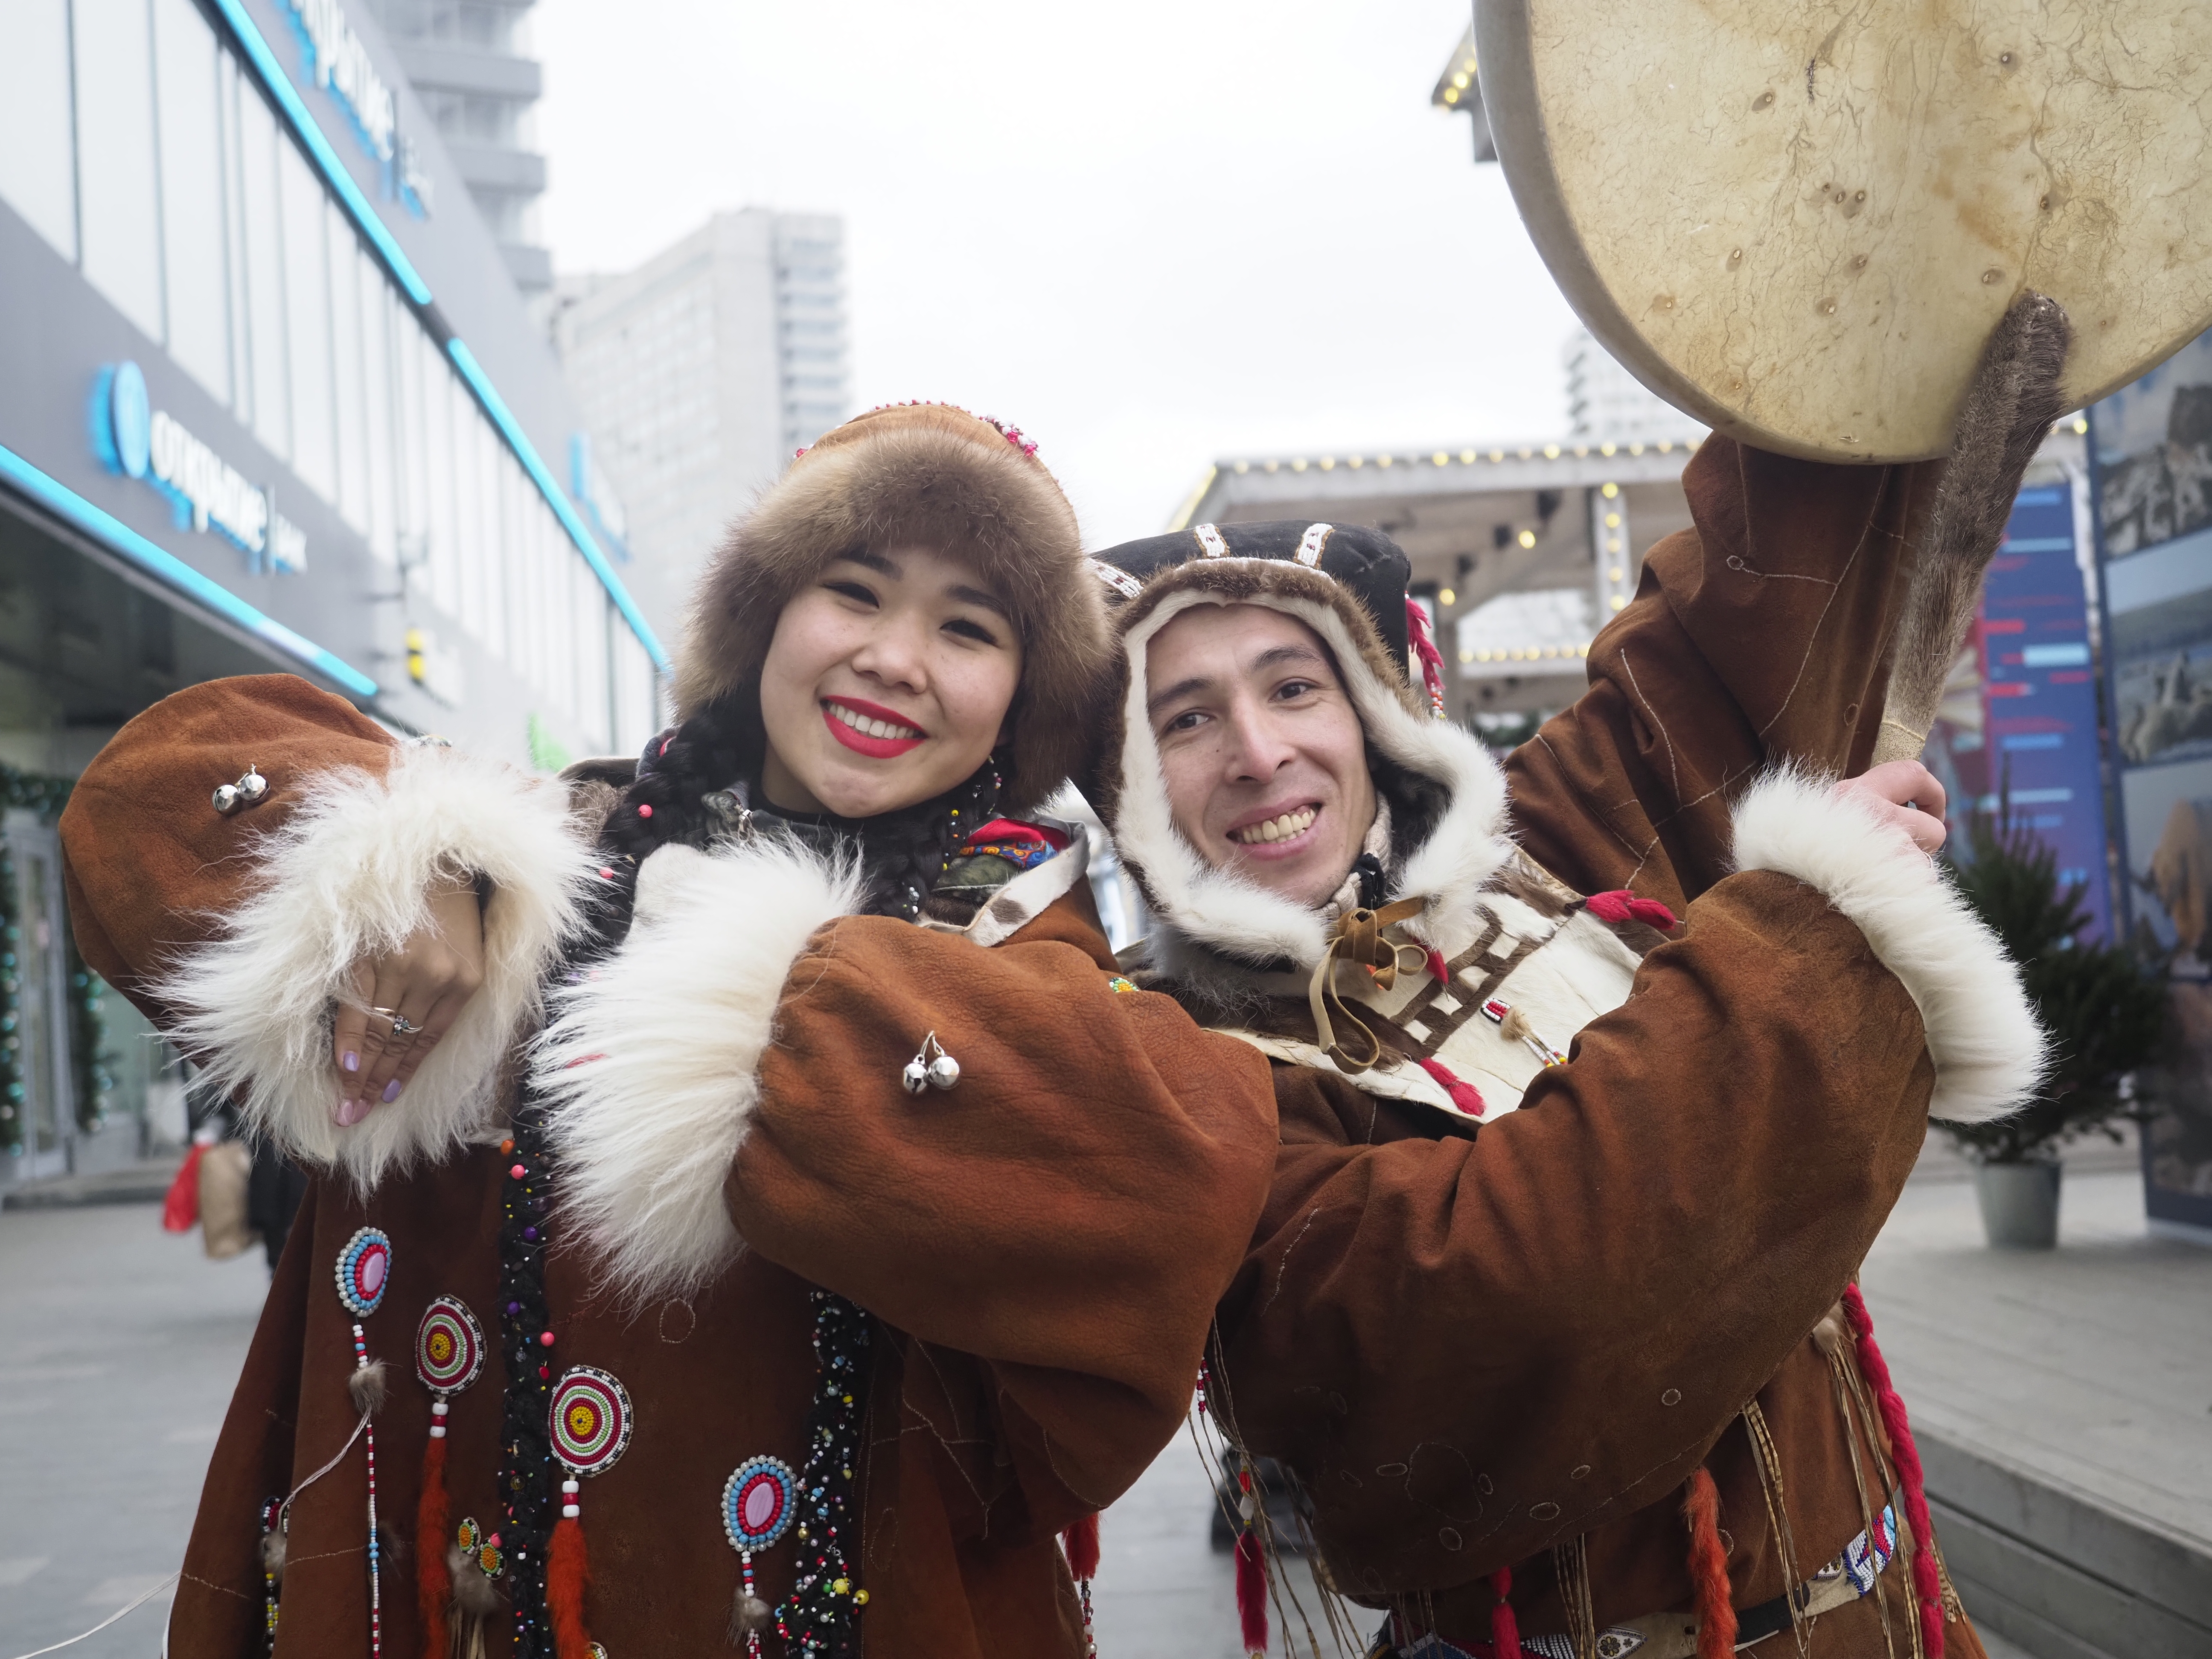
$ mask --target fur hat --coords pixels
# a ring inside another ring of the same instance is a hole
[[[1035,808],[1059,787],[1079,760],[1089,701],[1107,653],[1100,583],[1086,568],[1073,512],[1063,493],[1019,432],[943,404],[904,404],[882,407],[844,422],[804,451],[727,534],[696,587],[674,679],[676,714],[684,720],[730,693],[756,689],[778,619],[786,605],[842,552],[919,544],[966,560],[1006,605],[1024,648],[1024,669],[1013,704],[1002,798],[1008,811]]]
[[[1261,889],[1232,871],[1208,868],[1173,823],[1156,741],[1144,713],[1146,660],[1151,640],[1179,614],[1199,605],[1252,605],[1280,611],[1306,624],[1331,652],[1364,732],[1376,788],[1391,803],[1392,874],[1401,893],[1423,897],[1433,939],[1509,857],[1503,771],[1481,742],[1457,723],[1437,717],[1433,685],[1408,672],[1413,659],[1428,665],[1435,654],[1424,623],[1417,632],[1405,589],[1409,565],[1401,550],[1378,531],[1289,523],[1199,527],[1110,549],[1097,556],[1121,602],[1112,617],[1119,647],[1099,712],[1083,786],[1170,946],[1177,941],[1243,963],[1313,965],[1325,946],[1326,919],[1317,911]]]

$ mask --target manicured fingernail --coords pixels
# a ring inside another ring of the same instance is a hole
[[[349,1073],[357,1073],[361,1068],[360,1056],[355,1051],[346,1051],[341,1057],[342,1069]]]
[[[367,1103],[341,1097],[333,1112],[334,1121],[341,1127],[352,1127],[365,1113]]]
[[[386,1086],[381,1097],[384,1103],[389,1103],[396,1099],[401,1091],[403,1086],[399,1080],[395,1079]]]

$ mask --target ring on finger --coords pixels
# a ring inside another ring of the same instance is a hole
[[[394,1013],[391,1016],[392,1033],[399,1035],[413,1035],[420,1032],[425,1028],[408,1019],[404,1014]]]

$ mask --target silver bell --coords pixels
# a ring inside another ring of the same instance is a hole
[[[212,795],[212,805],[219,814],[227,816],[235,813],[241,805],[240,792],[235,785],[227,783],[216,788]]]
[[[250,806],[258,804],[267,793],[268,781],[253,767],[249,767],[248,772],[239,780],[235,787],[237,793],[243,805]]]
[[[960,1067],[957,1060],[944,1050],[933,1030],[927,1035],[920,1051],[902,1069],[902,1084],[908,1092],[917,1096],[931,1086],[943,1091],[951,1089],[959,1080]]]

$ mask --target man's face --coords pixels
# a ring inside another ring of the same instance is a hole
[[[1260,885],[1310,907],[1328,900],[1346,876],[1376,817],[1376,795],[1365,757],[1363,730],[1320,637],[1297,618],[1263,606],[1200,605],[1183,611],[1152,639],[1146,659],[1147,713],[1160,753],[1173,822],[1201,857],[1216,867],[1233,867]]]

